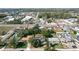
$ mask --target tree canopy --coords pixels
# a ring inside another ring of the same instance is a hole
[[[7,14],[0,14],[0,18],[3,18],[7,16]]]
[[[40,13],[38,17],[41,18],[45,17],[45,18],[49,19],[47,18],[53,18],[60,19],[71,18],[75,16],[73,16],[69,13],[63,12],[42,12],[44,13]]]
[[[45,37],[53,37],[52,33],[54,33],[54,31],[46,29],[42,29],[44,30],[41,30],[41,34]]]

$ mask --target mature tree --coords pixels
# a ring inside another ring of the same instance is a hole
[[[42,44],[41,40],[37,39],[33,39],[31,42],[32,46],[36,48],[43,46],[42,45]]]
[[[49,22],[47,23],[51,23],[52,21],[52,19],[50,17],[47,21]]]
[[[0,18],[3,18],[7,16],[7,14],[0,14]]]
[[[39,25],[36,25],[36,26],[32,28],[32,30],[35,38],[35,35],[40,33],[41,30],[39,29]]]
[[[77,32],[75,31],[72,32],[75,34],[77,34]]]
[[[51,13],[49,12],[42,12],[44,13],[40,13],[38,17],[41,18],[45,17],[46,18],[50,18],[51,17]]]
[[[41,33],[44,37],[48,38],[49,37],[53,37],[52,32],[51,31],[47,29],[43,29],[42,31],[41,29]]]
[[[18,48],[26,48],[27,46],[27,42],[26,41],[24,42],[18,42],[17,46],[15,47]]]
[[[23,37],[27,36],[28,35],[34,35],[35,38],[35,35],[40,33],[41,30],[40,30],[38,25],[36,25],[36,26],[30,29],[23,29],[20,31],[19,32],[18,36]]]

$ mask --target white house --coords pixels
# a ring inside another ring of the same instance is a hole
[[[20,21],[22,22],[27,21],[31,19],[33,17],[31,16],[27,16]]]
[[[70,18],[68,19],[64,19],[66,22],[71,23],[75,22],[79,19],[75,18]]]
[[[6,21],[14,21],[14,18],[11,18]]]
[[[7,16],[6,19],[7,17],[6,21],[10,22],[8,21],[14,21],[14,18],[12,16]]]
[[[41,17],[38,22],[39,22],[39,26],[43,26],[45,23],[45,22]]]
[[[79,31],[79,27],[75,27],[75,30],[78,31]]]
[[[49,43],[55,44],[53,43],[59,43],[59,39],[57,38],[48,38]]]

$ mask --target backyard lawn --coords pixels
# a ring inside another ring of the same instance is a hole
[[[7,32],[6,33],[14,27],[4,27],[0,26],[0,34],[1,36],[3,32]]]
[[[56,47],[56,48],[63,49],[64,48],[62,44],[60,42]]]

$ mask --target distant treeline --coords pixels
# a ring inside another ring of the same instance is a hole
[[[61,11],[65,11],[66,12],[70,11],[79,12],[79,8],[6,8],[2,9],[1,7],[0,12],[10,12],[15,11],[13,12],[20,11],[33,12],[48,12],[57,11],[55,12],[59,11],[57,12]]]
[[[7,14],[0,14],[0,18],[3,18],[7,16]]]
[[[41,12],[38,16],[38,18],[44,18],[42,17],[49,19],[50,18],[54,19],[52,18],[58,19],[62,19],[73,18],[77,18],[77,16],[73,16],[69,13],[59,12],[58,13],[54,12]]]

